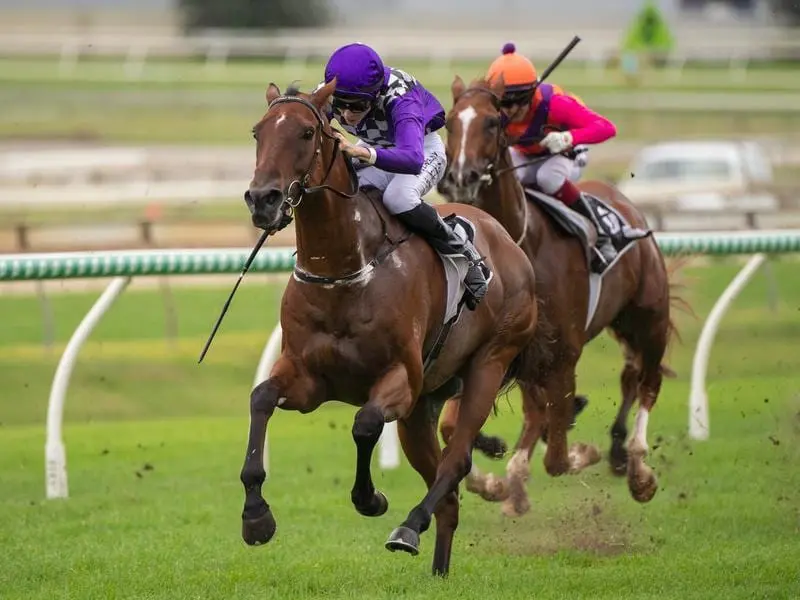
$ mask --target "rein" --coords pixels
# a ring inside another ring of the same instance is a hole
[[[484,184],[491,185],[500,175],[541,162],[548,157],[537,157],[536,159],[519,164],[497,169],[496,165],[500,162],[503,153],[508,152],[509,147],[502,128],[498,126],[498,132],[496,141],[497,149],[493,158],[486,166],[479,179],[479,190]],[[514,178],[516,184],[519,189],[523,215],[523,230],[515,245],[520,246],[526,237],[528,228],[528,206],[525,197],[524,189],[518,179]],[[479,87],[473,87],[466,90],[454,100],[454,104],[469,93],[480,93],[488,96],[496,110],[500,111],[499,98],[490,90]]]
[[[343,198],[350,199],[356,196],[360,191],[357,173],[351,159],[344,157],[350,181],[351,192],[345,193],[326,183],[340,152],[340,139],[326,130],[326,122],[315,105],[302,97],[285,95],[275,99],[268,107],[268,111],[278,104],[293,102],[301,104],[312,112],[317,122],[314,154],[304,176],[300,179],[293,180],[287,187],[284,193],[283,203],[286,207],[279,229],[288,225],[293,220],[293,212],[300,204],[306,194],[312,194],[324,191],[329,191]],[[386,221],[369,195],[370,202],[377,214],[382,226],[383,237],[389,245],[359,270],[340,277],[330,277],[313,274],[295,265],[294,278],[305,283],[329,285],[342,285],[354,283],[367,275],[399,246],[409,238],[410,234],[394,241],[388,234]],[[317,159],[322,153],[322,142],[323,136],[335,143],[330,160],[321,183],[317,185],[310,184],[312,170]]]

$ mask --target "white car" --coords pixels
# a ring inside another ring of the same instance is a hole
[[[771,163],[762,146],[758,142],[722,141],[690,141],[686,140],[649,145],[638,152],[629,167],[627,177],[618,183],[619,189],[636,204],[643,207],[660,205],[673,211],[702,211],[706,212],[727,210],[754,212],[773,211],[779,209],[779,200],[773,195],[753,188],[774,182]]]

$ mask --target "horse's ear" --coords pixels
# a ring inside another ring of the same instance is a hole
[[[451,90],[454,101],[464,93],[465,89],[465,84],[463,80],[459,75],[455,75],[455,77],[451,85]]]
[[[268,104],[270,104],[277,98],[281,95],[280,89],[273,83],[271,81],[266,91],[266,99]]]
[[[498,99],[502,98],[505,92],[505,85],[504,78],[501,72],[490,84],[491,91]]]
[[[337,79],[334,77],[329,83],[321,87],[312,93],[311,97],[311,101],[317,108],[322,109],[329,100],[336,88],[336,83]]]

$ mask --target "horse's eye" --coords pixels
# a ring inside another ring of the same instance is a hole
[[[495,117],[491,117],[486,119],[486,123],[485,124],[486,128],[491,130],[497,128],[500,124],[500,119]]]
[[[256,127],[253,127],[251,131],[252,136],[256,141],[258,138],[258,136]]]
[[[313,128],[307,128],[303,133],[301,138],[305,140],[309,140],[313,139],[315,133]]]

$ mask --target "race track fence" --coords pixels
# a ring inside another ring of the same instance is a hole
[[[133,277],[170,275],[233,274],[240,272],[249,253],[247,248],[224,249],[168,249],[131,251],[17,254],[0,256],[0,281],[19,281],[110,277],[111,281],[73,333],[59,361],[51,387],[47,414],[45,456],[46,495],[48,499],[68,497],[66,453],[62,432],[64,406],[70,378],[82,346],[104,314],[124,291]],[[718,299],[703,327],[694,355],[689,402],[689,434],[695,440],[706,440],[709,436],[709,415],[706,377],[710,353],[716,333],[727,309],[770,254],[800,253],[800,230],[776,230],[772,231],[677,233],[656,233],[656,239],[665,255],[699,254],[716,256],[751,255],[750,259]],[[295,265],[294,248],[263,249],[252,264],[251,272],[290,272]],[[256,370],[254,386],[266,379],[280,352],[282,332],[279,323],[270,335]],[[381,438],[379,454],[381,468],[390,469],[399,466],[399,448],[395,423],[389,423]],[[267,469],[268,458],[265,446],[264,462]]]

